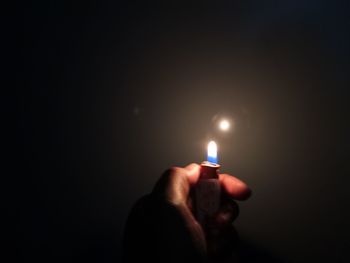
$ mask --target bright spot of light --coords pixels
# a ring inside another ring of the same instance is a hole
[[[228,131],[230,127],[230,122],[227,120],[222,120],[219,122],[219,126],[220,130],[224,131]]]
[[[208,161],[213,163],[217,163],[217,145],[214,141],[210,141],[208,145],[208,149],[207,158]]]

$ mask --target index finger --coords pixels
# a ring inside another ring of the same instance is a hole
[[[245,200],[249,198],[251,194],[251,191],[249,187],[244,182],[233,176],[226,174],[219,174],[219,180],[221,184],[222,187],[228,195],[235,199],[240,200]]]

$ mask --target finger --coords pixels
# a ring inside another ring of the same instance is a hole
[[[224,191],[231,197],[238,200],[245,200],[249,198],[251,194],[251,190],[250,189],[244,182],[233,176],[226,174],[219,174],[219,180]]]
[[[222,202],[218,212],[217,213],[215,217],[215,224],[219,226],[219,227],[231,224],[238,216],[239,212],[239,208],[236,202],[235,203],[232,199],[226,198],[222,201]]]
[[[192,163],[183,168],[187,171],[187,173],[188,179],[191,185],[193,185],[198,181],[200,174],[200,165],[199,165],[195,163]]]
[[[177,167],[172,167],[164,172],[163,174],[156,184],[154,188],[153,192],[161,196],[166,200],[174,204],[179,204],[184,202],[187,198],[189,191],[190,187],[189,180],[187,175],[188,171],[183,168]]]

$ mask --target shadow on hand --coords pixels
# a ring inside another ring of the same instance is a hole
[[[123,245],[123,258],[124,262],[207,262],[283,262],[262,249],[255,246],[246,241],[239,241],[237,233],[232,225],[227,226],[220,228],[210,228],[206,229],[207,253],[203,254],[198,248],[192,234],[189,229],[185,220],[175,206],[163,201],[152,195],[149,195],[140,199],[133,208],[128,219],[126,226]]]

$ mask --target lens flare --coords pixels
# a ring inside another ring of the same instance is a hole
[[[223,131],[228,131],[230,127],[230,122],[227,120],[221,120],[219,123],[219,129]]]

